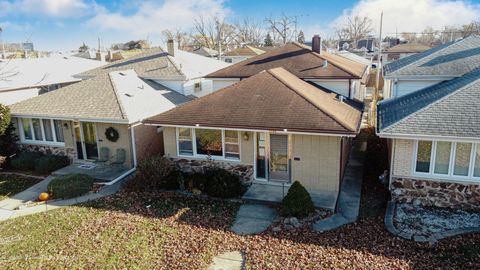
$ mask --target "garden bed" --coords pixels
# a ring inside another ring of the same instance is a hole
[[[401,233],[416,236],[424,236],[426,239],[433,235],[438,235],[439,233],[456,230],[460,230],[470,228],[480,227],[480,212],[470,212],[459,209],[454,209],[416,206],[411,204],[397,204],[394,215],[394,224],[397,230]]]

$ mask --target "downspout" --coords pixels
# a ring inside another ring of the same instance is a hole
[[[351,79],[349,79],[348,83],[349,81],[349,88],[348,86],[349,92],[349,98],[352,99],[351,92]]]

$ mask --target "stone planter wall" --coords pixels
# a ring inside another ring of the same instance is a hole
[[[480,185],[474,184],[465,184],[436,181],[401,178],[392,178],[391,187],[392,200],[397,202],[406,203],[412,203],[416,205],[444,207],[474,209],[480,209]]]
[[[23,144],[22,146],[21,144],[21,149],[25,151],[29,151],[38,152],[42,153],[46,155],[53,155],[68,156],[70,160],[73,160],[75,156],[76,152],[74,149],[63,147],[58,147],[42,145],[33,145]]]
[[[196,160],[178,159],[170,158],[183,172],[188,173],[199,172],[203,172],[204,168],[214,166],[220,167],[233,173],[239,175],[240,178],[243,184],[250,185],[253,180],[253,166],[251,165],[241,164],[232,162],[220,161]]]

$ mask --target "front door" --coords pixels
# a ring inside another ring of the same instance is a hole
[[[256,133],[256,161],[255,165],[256,173],[256,179],[262,179],[270,181],[290,182],[290,167],[289,144],[289,135],[283,134]]]
[[[288,135],[282,135],[270,134],[270,148],[269,171],[269,179],[279,181],[289,181],[289,170],[288,147]]]
[[[96,127],[94,123],[88,122],[74,122],[74,130],[76,143],[77,153],[77,159],[82,160],[98,160],[98,149],[96,131]]]

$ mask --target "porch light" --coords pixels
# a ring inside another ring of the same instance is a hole
[[[246,131],[243,135],[243,139],[246,141],[250,140],[249,139],[249,136],[247,132]]]

